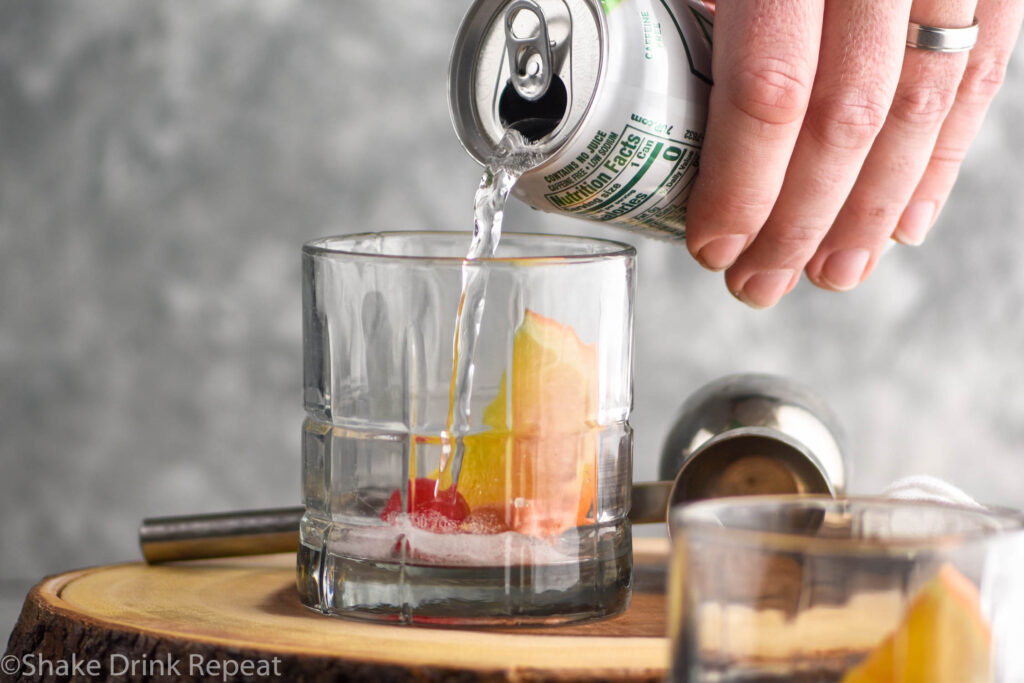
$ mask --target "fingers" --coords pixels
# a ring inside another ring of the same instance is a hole
[[[687,220],[687,245],[693,255],[708,268],[720,269],[730,265],[763,225],[776,201],[804,115],[816,66],[824,0],[745,0],[717,4],[712,64],[715,85],[712,89],[700,171],[689,202]]]
[[[896,92],[886,120],[841,211],[806,268],[809,279],[820,287],[840,291],[852,288],[864,279],[877,261],[924,172],[943,123],[952,106],[967,59],[966,53],[945,53],[901,46],[906,53]],[[910,18],[919,23],[935,26],[968,26],[972,21],[975,8],[971,2],[949,2],[945,0],[916,0]],[[934,206],[923,205],[909,208],[908,218],[923,214],[929,223],[934,213]]]
[[[727,269],[726,283],[739,298],[756,307],[771,306],[795,285],[803,268],[815,285],[834,290],[849,289],[867,277],[891,236],[907,244],[920,244],[949,195],[964,156],[1002,79],[1024,16],[1022,0],[950,0],[827,0],[750,0],[719,5],[716,23],[713,66],[715,78],[701,168],[688,210],[687,243],[692,254],[709,269]],[[977,46],[969,53],[945,53],[904,47],[908,19],[930,26],[956,27],[969,25],[976,14],[980,27]]]
[[[1004,79],[1007,64],[1024,20],[1024,3],[1019,0],[980,0],[975,13],[979,23],[978,43],[970,52],[966,68],[953,107],[944,123],[926,169],[892,237],[905,244],[916,245],[922,242],[949,196],[970,143],[976,136],[989,105]]]
[[[742,300],[755,307],[770,307],[790,289],[838,215],[884,122],[898,82],[911,0],[879,3],[875,0],[843,0],[826,4],[820,57],[810,101],[777,202],[759,234],[726,274],[727,286]],[[843,256],[842,262],[836,264],[844,277],[854,272],[858,276],[867,263],[868,253],[857,251]]]

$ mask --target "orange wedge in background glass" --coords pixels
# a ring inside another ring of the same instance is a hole
[[[485,408],[482,421],[491,430],[467,437],[457,489],[470,505],[470,514],[463,526],[468,531],[514,531],[539,536],[554,536],[572,527],[593,523],[596,493],[598,370],[596,345],[585,345],[572,328],[528,310],[513,340],[512,367],[503,374],[497,397]],[[450,486],[450,472],[441,474],[442,487]]]
[[[978,590],[972,582],[950,565],[944,565],[936,576],[923,586],[912,601],[899,627],[861,662],[844,676],[843,683],[986,683],[993,680],[991,660],[991,630],[981,611]]]

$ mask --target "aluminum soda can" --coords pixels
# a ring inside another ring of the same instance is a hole
[[[512,193],[536,209],[620,225],[675,240],[685,238],[686,202],[695,178],[705,126],[710,85],[712,2],[701,0],[475,0],[463,21],[455,41],[449,72],[449,106],[455,129],[464,147],[479,163],[486,164],[507,128],[514,127],[535,143],[544,161],[521,177]]]

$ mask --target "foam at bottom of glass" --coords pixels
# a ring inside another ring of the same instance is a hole
[[[629,604],[632,572],[631,531],[628,521],[569,530],[554,543],[509,532],[498,534],[445,534],[383,526],[373,528],[394,550],[390,559],[345,542],[353,537],[365,544],[368,529],[339,529],[336,523],[307,516],[303,521],[298,560],[298,590],[304,604],[323,613],[376,621],[446,625],[525,625],[570,623],[606,617],[622,612]],[[474,564],[466,558],[486,549],[492,558],[504,558],[507,564]],[[462,546],[468,552],[451,556],[430,554],[431,542],[437,548]]]

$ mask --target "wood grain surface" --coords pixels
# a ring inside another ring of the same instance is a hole
[[[149,566],[135,563],[80,570],[44,579],[30,592],[8,647],[8,654],[52,661],[93,659],[120,667],[131,659],[150,663],[139,667],[140,676],[125,675],[118,680],[222,680],[225,666],[214,675],[201,666],[188,669],[189,662],[229,661],[237,663],[277,660],[271,676],[255,676],[255,680],[477,681],[664,680],[668,660],[664,591],[668,542],[662,539],[636,539],[634,548],[635,584],[631,608],[617,617],[581,625],[518,629],[445,629],[381,625],[326,617],[305,608],[296,597],[294,555],[278,555]],[[178,670],[165,677],[155,662],[178,661]]]

